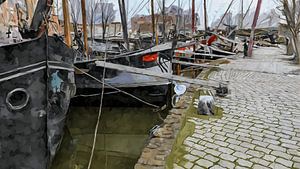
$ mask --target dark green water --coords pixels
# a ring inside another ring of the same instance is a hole
[[[98,131],[97,140],[92,168],[95,169],[132,169],[137,161],[142,151],[148,140],[148,132],[154,125],[163,123],[158,116],[158,114],[153,112],[151,108],[104,108],[101,117],[100,126]],[[97,119],[98,112],[98,108],[73,107],[70,111],[65,135],[60,149],[53,162],[52,169],[86,169],[88,164],[92,145],[94,131]],[[166,115],[163,112],[163,117]]]

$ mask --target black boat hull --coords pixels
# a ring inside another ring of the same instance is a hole
[[[74,53],[62,41],[57,38],[44,36],[22,43],[0,46],[0,147],[0,169],[48,169],[60,143],[63,135],[63,130],[70,100],[76,91],[75,86],[74,71],[72,67]]]
[[[169,91],[169,87],[171,83],[168,79],[164,79],[156,77],[147,76],[139,74],[131,73],[107,68],[105,71],[105,80],[105,84],[104,106],[142,106],[146,105],[136,99],[116,90],[116,88],[131,94],[147,102],[161,106],[167,104],[167,100]],[[172,73],[171,60],[173,52],[170,46],[166,46],[162,49],[153,49],[116,56],[106,60],[107,62],[139,68],[158,73]],[[95,62],[82,62],[80,63],[76,63],[75,65],[85,71],[94,78],[92,78],[81,72],[76,73],[76,85],[77,89],[76,98],[72,99],[73,106],[81,106],[86,105],[95,106],[99,106],[100,94],[102,90],[102,86],[101,82],[103,74],[103,67],[96,66]],[[88,102],[82,101],[84,100],[88,100]]]
[[[172,84],[166,84],[162,85],[152,86],[126,87],[118,88],[123,91],[131,94],[142,100],[155,105],[160,106],[169,105],[170,103],[171,92],[170,87],[171,89]],[[149,106],[136,99],[116,90],[112,89],[106,88],[104,92],[103,103],[103,107],[144,107]],[[101,89],[92,88],[88,89],[77,89],[76,97],[72,98],[71,105],[75,107],[80,106],[90,106],[97,107],[100,105],[101,93]]]

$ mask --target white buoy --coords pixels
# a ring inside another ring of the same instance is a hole
[[[187,88],[185,85],[178,85],[176,84],[174,88],[174,90],[177,96],[178,95],[179,96],[184,94],[186,92]]]

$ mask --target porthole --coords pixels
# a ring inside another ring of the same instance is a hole
[[[25,89],[21,88],[17,88],[8,93],[6,99],[6,103],[9,108],[13,110],[20,110],[27,106],[30,97],[28,92]]]

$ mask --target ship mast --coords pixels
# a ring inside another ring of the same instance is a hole
[[[67,46],[71,47],[71,44],[72,40],[71,42],[70,26],[70,22],[69,9],[68,0],[62,0],[63,11],[64,23],[64,28],[65,42],[67,45]]]
[[[206,32],[208,27],[207,22],[207,9],[206,0],[204,0],[204,22],[205,30]]]
[[[192,0],[192,34],[196,33],[195,32],[195,0]]]
[[[87,27],[86,12],[86,5],[85,0],[81,0],[82,16],[83,29],[84,41],[84,51],[86,55],[87,57],[88,55],[88,38]]]
[[[32,18],[31,24],[28,31],[24,33],[19,32],[22,34],[23,39],[34,38],[39,36],[43,33],[44,33],[46,29],[45,24],[45,14],[48,18],[50,12],[53,1],[54,0],[38,0],[33,17]],[[48,19],[47,17],[46,19]]]
[[[33,10],[36,3],[36,0],[25,0],[25,2],[27,9],[28,20],[30,20],[31,21],[33,17]]]
[[[162,13],[163,25],[162,29],[163,37],[163,42],[167,41],[166,40],[165,27],[165,0],[162,0]]]
[[[154,6],[154,0],[151,0],[151,11],[152,25],[152,36],[153,40],[157,39],[155,38],[156,34],[155,29],[155,21]]]
[[[263,0],[258,0],[256,9],[253,21],[252,27],[251,30],[252,28],[251,32],[249,45],[248,52],[248,56],[251,57],[252,55],[253,48],[254,42],[254,36],[255,30],[257,23],[257,22],[259,15],[261,7],[262,1]]]
[[[129,45],[128,32],[127,27],[127,23],[125,7],[125,1],[123,0],[118,0],[120,13],[122,25],[123,31],[123,36],[126,46],[126,47],[129,51],[130,48]]]
[[[243,22],[244,10],[244,6],[243,8],[244,4],[243,6],[244,2],[245,1],[241,0],[241,10],[240,19],[239,28],[242,29],[243,27]]]

